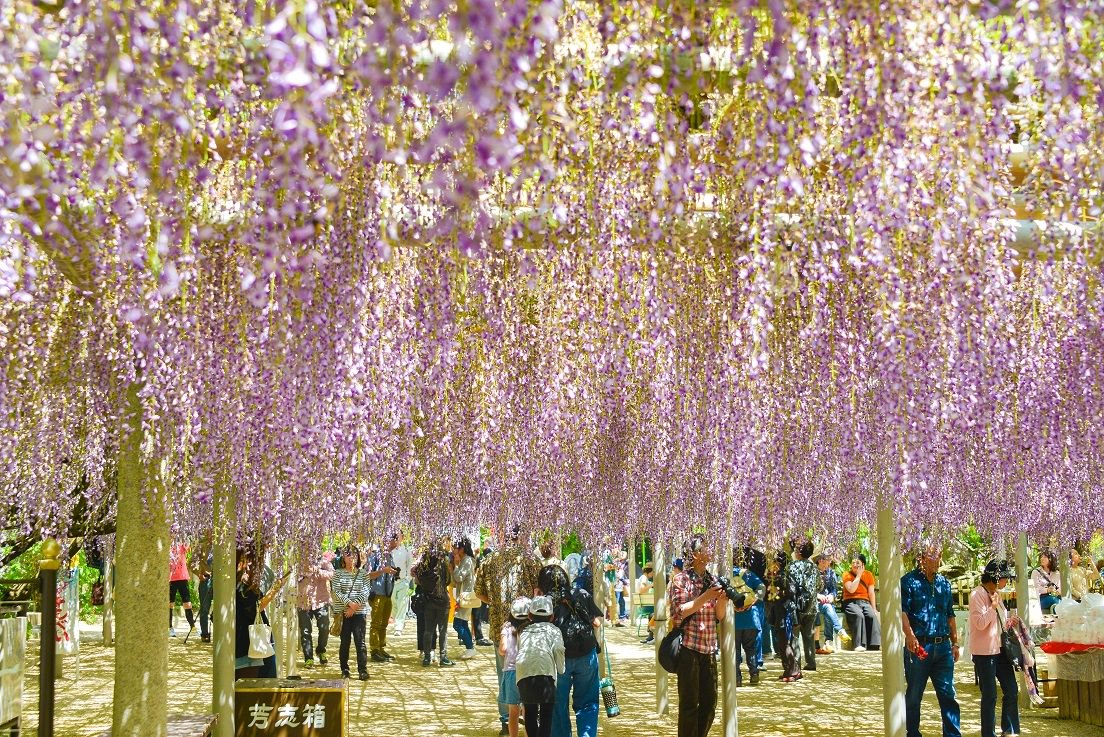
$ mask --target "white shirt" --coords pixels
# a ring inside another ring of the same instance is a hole
[[[413,556],[411,550],[405,545],[400,545],[390,552],[391,554],[394,566],[400,569],[400,573],[397,577],[401,580],[408,580],[410,577],[410,573],[413,563]]]

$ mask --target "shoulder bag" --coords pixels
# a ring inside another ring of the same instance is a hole
[[[667,633],[660,642],[657,651],[657,658],[660,665],[665,671],[673,674],[677,672],[679,652],[680,652],[683,638],[683,628],[687,622],[685,617],[682,622]]]
[[[1001,630],[1000,635],[1000,650],[1002,655],[1007,658],[1017,672],[1023,669],[1024,656],[1022,647],[1020,642],[1018,636],[1005,626],[998,609],[997,612],[997,618]]]
[[[344,606],[339,609],[336,603],[330,607],[332,611],[331,615],[330,634],[335,637],[340,636],[343,624],[344,616]],[[360,570],[354,576],[352,585],[350,588],[350,595],[354,589],[359,578]]]

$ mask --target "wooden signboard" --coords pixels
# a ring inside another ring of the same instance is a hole
[[[346,695],[345,680],[251,679],[244,679],[235,682],[235,737],[347,737]]]

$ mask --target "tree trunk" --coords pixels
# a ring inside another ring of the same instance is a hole
[[[169,524],[165,490],[158,475],[147,471],[142,456],[142,410],[138,396],[139,384],[133,384],[128,391],[128,418],[131,428],[120,449],[118,468],[118,491],[114,601],[114,613],[117,625],[112,737],[165,737],[167,733],[167,681],[168,665],[167,608],[169,581]]]

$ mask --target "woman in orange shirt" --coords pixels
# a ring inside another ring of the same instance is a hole
[[[843,593],[844,611],[854,643],[854,651],[860,652],[880,649],[880,625],[877,614],[875,594],[876,581],[873,575],[865,568],[866,560],[864,555],[859,554],[851,561],[851,569],[843,576]]]

